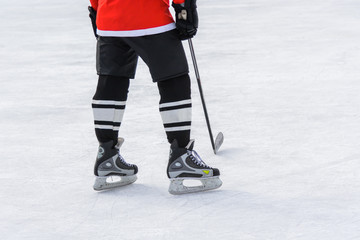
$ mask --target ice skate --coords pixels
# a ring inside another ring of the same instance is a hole
[[[130,184],[136,181],[137,177],[136,175],[138,170],[137,166],[132,164],[128,164],[119,153],[119,150],[124,140],[123,138],[119,138],[117,144],[113,148],[113,140],[105,143],[100,143],[98,154],[95,165],[94,170],[94,174],[96,175],[96,179],[93,188],[98,191],[108,189],[114,188]]]
[[[209,167],[203,162],[198,154],[193,150],[194,140],[191,140],[188,145],[184,148],[179,148],[176,139],[171,145],[170,150],[169,165],[168,163],[167,173],[170,180],[169,192],[176,195],[180,194],[191,193],[215,189],[220,187],[222,185],[222,181],[219,179],[220,173],[218,169]],[[184,185],[184,181],[188,180],[194,180],[199,181],[200,185],[194,186],[188,186]]]

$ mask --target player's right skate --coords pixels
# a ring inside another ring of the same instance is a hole
[[[114,146],[113,140],[105,143],[100,143],[98,154],[95,165],[94,170],[94,174],[96,175],[96,179],[93,188],[98,191],[122,186],[130,184],[137,180],[137,176],[136,176],[138,169],[136,165],[127,163],[120,154],[119,150],[124,140],[123,138],[119,138],[117,144]]]
[[[219,179],[220,173],[217,168],[212,168],[207,165],[202,161],[200,157],[193,149],[194,144],[194,140],[191,140],[188,145],[184,148],[179,148],[176,140],[171,144],[170,150],[169,165],[168,163],[167,173],[170,180],[169,192],[176,195],[181,194],[197,192],[215,189],[220,187],[222,185],[222,181]],[[184,180],[199,180],[202,185],[196,186],[188,186],[184,185]]]

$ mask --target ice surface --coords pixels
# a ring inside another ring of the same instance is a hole
[[[0,225],[1,239],[142,239],[205,239],[278,240],[288,239],[307,240],[360,239],[360,26],[360,2],[356,0],[292,0],[198,1],[200,28],[198,34],[193,40],[208,110],[214,134],[222,130],[226,139],[217,156],[212,153],[193,70],[193,128],[192,137],[196,139],[195,149],[207,163],[221,170],[223,185],[219,190],[183,196],[169,195],[166,168],[169,149],[158,111],[158,92],[143,62],[139,64],[136,78],[132,83],[121,134],[126,140],[121,151],[126,160],[139,166],[138,181],[132,185],[114,191],[98,192],[93,191],[93,167],[97,146],[92,124],[91,99],[96,87],[95,58],[95,42],[88,17],[87,0],[30,0],[1,2],[0,75],[0,142],[2,158],[0,172]]]

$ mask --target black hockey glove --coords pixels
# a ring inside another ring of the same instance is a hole
[[[198,25],[198,18],[196,0],[185,0],[185,4],[178,4],[172,3],[172,5],[175,11],[176,15],[176,27],[179,31],[180,39],[183,40],[191,38],[195,36],[197,31]]]
[[[94,34],[97,39],[98,36],[96,32],[97,28],[96,23],[96,18],[97,12],[90,6],[88,6],[89,13],[89,17],[90,17],[93,29]]]

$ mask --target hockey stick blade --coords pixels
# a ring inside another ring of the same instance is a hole
[[[224,140],[224,136],[222,132],[219,132],[215,139],[215,143],[214,146],[215,144],[214,153],[216,154],[221,146]]]

